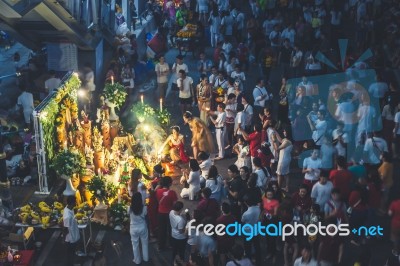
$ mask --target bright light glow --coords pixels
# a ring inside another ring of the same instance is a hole
[[[85,97],[86,95],[86,91],[82,89],[79,89],[78,92],[78,96],[81,97]]]
[[[73,74],[75,77],[79,77],[79,76],[78,72],[73,72]]]
[[[150,132],[150,126],[146,124],[146,125],[143,126],[143,130],[146,132]]]

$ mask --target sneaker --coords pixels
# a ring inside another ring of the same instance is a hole
[[[231,146],[232,145],[227,145],[224,149],[226,150],[230,148]]]
[[[222,160],[224,158],[222,157],[216,157],[215,156],[214,161]]]

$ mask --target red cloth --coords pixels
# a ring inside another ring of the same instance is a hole
[[[21,259],[19,263],[15,263],[12,265],[19,266],[28,266],[33,265],[33,259],[34,251],[32,250],[23,250],[19,251],[19,253],[21,255]]]
[[[182,142],[180,144],[175,146],[176,145],[172,145],[171,149],[172,148],[176,148],[178,149],[180,158],[182,163],[188,163],[189,161],[189,157],[185,154],[184,147],[184,146]]]
[[[218,203],[216,199],[212,198],[208,199],[203,198],[199,203],[197,207],[197,210],[202,211],[204,215],[204,217],[211,217],[213,220],[214,221],[216,220],[220,213],[220,208]]]
[[[156,196],[158,203],[158,211],[159,213],[168,214],[172,209],[173,204],[178,200],[178,198],[176,192],[172,190],[170,190],[166,188],[161,188],[156,190]]]
[[[350,186],[353,176],[352,172],[348,171],[350,170],[332,170],[330,173],[329,179],[333,184],[334,187],[339,189],[341,193],[342,199],[347,200],[349,196],[350,192]]]
[[[263,197],[262,201],[263,205],[263,208],[265,212],[271,214],[271,215],[275,215],[275,209],[277,209],[279,205],[279,201],[273,199],[269,201],[268,202],[267,198]]]
[[[305,197],[301,197],[298,192],[297,192],[293,194],[292,199],[292,203],[295,208],[299,206],[301,207],[302,213],[303,214],[311,209],[312,204],[312,200],[310,196],[308,195],[303,196]]]
[[[400,227],[400,199],[394,201],[390,204],[389,209],[393,214],[392,213],[391,226],[392,228],[396,228],[399,229]]]
[[[357,190],[355,190],[351,192],[349,198],[349,206],[353,208],[355,210],[365,210],[367,207],[363,201],[361,199],[361,193]],[[355,206],[360,199],[362,201],[356,206]]]
[[[155,234],[158,226],[157,212],[158,210],[158,203],[155,192],[151,192],[150,194],[148,208],[148,213],[150,232],[154,234]]]
[[[253,157],[258,157],[258,151],[261,147],[261,133],[257,132],[252,132],[248,137],[248,139],[250,147],[250,155]]]

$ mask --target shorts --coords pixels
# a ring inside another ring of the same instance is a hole
[[[192,103],[192,98],[188,97],[190,98],[179,98],[179,100],[180,104],[185,105],[191,105]]]

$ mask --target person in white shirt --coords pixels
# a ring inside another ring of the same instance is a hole
[[[226,89],[228,85],[228,83],[225,78],[224,75],[224,71],[220,71],[222,70],[218,71],[218,75],[215,79],[214,84],[213,83],[214,88],[218,88],[220,87],[224,89]]]
[[[155,71],[157,76],[157,86],[158,92],[160,99],[165,99],[167,87],[168,87],[168,78],[170,71],[169,65],[165,62],[165,58],[162,54],[159,58],[159,62],[157,63],[155,67]]]
[[[234,138],[235,132],[234,132],[236,113],[237,113],[236,109],[237,109],[236,95],[233,93],[229,93],[231,94],[227,94],[227,97],[225,101],[226,107],[225,106],[226,120],[226,131],[225,135],[227,136],[228,144],[225,148],[226,149],[230,149],[228,148],[233,147],[234,142]]]
[[[375,123],[374,122],[376,118],[376,112],[375,107],[371,106],[369,97],[364,93],[362,94],[361,95],[361,102],[358,108],[356,117],[358,122],[356,138],[356,143],[359,143],[361,139],[361,135],[369,133],[373,131]]]
[[[322,144],[322,139],[325,134],[327,130],[327,123],[325,120],[325,116],[326,112],[322,110],[319,110],[318,113],[318,118],[316,122],[314,124],[311,120],[310,116],[308,114],[307,119],[309,124],[312,131],[313,131],[312,136],[312,138],[317,146]]]
[[[292,69],[292,74],[295,76],[293,77],[298,77],[300,72],[301,67],[300,66],[302,60],[303,54],[304,53],[300,50],[298,45],[296,44],[294,45],[293,46],[293,50],[291,55],[291,59],[290,66]]]
[[[338,122],[337,127],[332,133],[333,143],[336,150],[336,154],[339,156],[341,156],[345,157],[346,155],[347,144],[349,143],[349,138],[348,134],[344,131],[344,125],[342,122]]]
[[[214,85],[215,82],[218,77],[218,71],[216,66],[212,66],[211,69],[211,75],[209,77],[209,84]]]
[[[147,206],[145,206],[143,202],[141,192],[136,192],[132,195],[131,204],[128,208],[128,212],[130,217],[130,232],[134,258],[133,261],[138,266],[142,261],[147,262],[149,261],[148,246],[148,231],[146,219],[147,211]]]
[[[265,36],[268,38],[273,30],[274,26],[276,23],[272,15],[270,12],[267,18],[263,23],[262,28],[263,26]]]
[[[312,188],[311,193],[311,197],[314,203],[319,205],[322,211],[324,209],[326,202],[330,199],[331,193],[332,188],[333,190],[333,184],[332,182],[328,180],[328,172],[323,170],[319,178],[319,182],[316,183]]]
[[[63,225],[65,240],[67,247],[67,260],[66,265],[70,266],[74,265],[75,250],[79,240],[80,240],[80,236],[77,222],[75,218],[74,209],[76,206],[76,200],[75,196],[69,196],[67,199],[67,205],[64,209],[63,214]]]
[[[239,81],[241,91],[243,91],[244,83],[246,80],[245,74],[244,73],[241,69],[240,65],[238,64],[235,65],[235,69],[231,74],[231,79],[232,77],[235,81]]]
[[[213,160],[220,160],[224,158],[225,152],[225,148],[224,143],[225,135],[226,127],[225,129],[226,116],[225,107],[226,107],[224,103],[219,103],[217,107],[217,112],[215,112],[209,111],[210,116],[210,120],[214,123],[216,130],[216,137],[218,148],[218,156]],[[217,118],[213,119],[212,115],[217,115]]]
[[[168,90],[167,95],[169,94],[170,88],[175,87],[177,87],[177,81],[179,78],[179,71],[184,69],[185,73],[189,73],[189,71],[188,67],[183,61],[183,57],[182,55],[178,55],[176,58],[176,62],[173,64],[172,69],[172,73],[168,86]]]
[[[242,98],[242,103],[244,107],[243,114],[244,112],[245,120],[245,127],[246,131],[250,132],[251,128],[252,121],[253,117],[253,107],[250,105],[244,95]]]
[[[252,162],[254,167],[253,166],[253,171],[256,175],[257,173],[257,184],[256,186],[260,189],[262,193],[265,192],[265,191],[267,187],[266,187],[271,177],[271,176],[267,169],[262,166],[261,158],[255,157]]]
[[[365,162],[370,164],[374,166],[378,166],[381,162],[380,157],[383,152],[388,152],[388,148],[386,140],[380,137],[379,133],[378,132],[374,132],[372,137],[368,138],[365,142],[364,149],[364,153],[366,158]]]
[[[172,257],[174,262],[183,262],[186,248],[186,238],[185,229],[187,221],[181,214],[182,208],[183,210],[184,204],[180,201],[174,202],[174,204],[169,214],[169,218],[171,226],[172,232],[171,230],[171,235]]]
[[[262,113],[265,106],[266,100],[267,102],[270,98],[270,97],[264,85],[264,80],[263,78],[259,78],[257,81],[257,85],[256,86],[253,90],[254,106],[255,112],[256,110],[256,115]]]
[[[240,103],[238,105],[237,103],[236,111],[237,113],[235,119],[234,132],[234,136],[241,135],[242,135],[241,130],[245,130],[245,125],[246,121],[245,114],[243,111],[244,109],[244,105]]]
[[[306,76],[304,76],[303,75],[302,80],[298,85],[298,87],[302,87],[302,86],[304,87],[306,91],[305,95],[308,96],[313,96],[313,86],[312,82],[308,80]]]
[[[21,95],[18,97],[17,102],[17,106],[20,108],[22,108],[25,121],[25,125],[29,128],[31,122],[31,118],[34,108],[34,104],[33,97],[32,93],[28,92],[25,86],[21,84],[20,88],[22,91]]]
[[[388,90],[388,86],[386,82],[383,82],[383,81],[380,75],[378,75],[374,78],[376,78],[376,82],[375,82],[370,85],[368,90],[369,94],[376,98],[383,98]]]
[[[319,151],[318,149],[314,149],[310,157],[307,157],[303,162],[303,168],[302,173],[305,174],[304,177],[304,183],[310,186],[310,189],[314,183],[316,183],[319,177],[320,173],[320,168],[322,167],[322,163],[320,158],[319,157]]]
[[[61,83],[61,81],[60,79],[55,77],[56,75],[55,71],[54,70],[50,70],[49,72],[50,78],[45,81],[45,89],[47,93],[51,93],[51,92],[59,87]]]
[[[230,43],[228,38],[225,37],[224,40],[222,47],[222,50],[224,54],[226,59],[230,58],[230,52],[232,51],[233,47],[231,43]]]
[[[304,247],[301,253],[302,256],[296,259],[293,266],[317,266],[318,264],[318,262],[314,259],[312,257],[312,251],[311,246],[307,246],[305,247]]]
[[[277,50],[281,45],[282,37],[281,39],[281,34],[279,30],[279,25],[274,25],[273,31],[271,32],[269,36],[269,41],[270,39],[272,49],[276,52],[277,52]]]
[[[288,27],[283,30],[281,35],[282,39],[289,39],[290,43],[293,47],[295,39],[295,37],[296,33],[294,29],[293,24],[289,24]]]
[[[180,107],[182,114],[183,114],[191,109],[191,106],[194,100],[193,81],[194,80],[190,77],[186,76],[186,72],[183,69],[179,71],[179,76],[180,76],[177,81],[177,85],[179,90],[179,97]]]
[[[180,194],[181,198],[189,198],[189,200],[195,200],[196,197],[201,188],[200,183],[200,167],[198,162],[194,159],[190,159],[189,164],[190,172],[189,170],[185,170],[182,177],[180,181],[181,181],[182,184],[186,182],[189,186],[188,188],[183,188]]]

